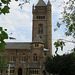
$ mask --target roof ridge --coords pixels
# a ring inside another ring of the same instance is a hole
[[[39,0],[37,4],[35,5],[38,6],[46,6],[46,4],[43,0]]]

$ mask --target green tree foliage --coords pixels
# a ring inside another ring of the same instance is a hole
[[[47,57],[46,59],[45,68],[46,70],[49,74],[50,75],[50,73],[53,73],[53,65],[52,61],[53,63],[52,57]]]
[[[10,9],[9,5],[12,0],[1,0],[0,3],[0,16],[2,14],[6,15],[4,14],[11,12],[9,11]],[[28,0],[20,0],[22,1],[23,1],[23,3],[18,5],[21,6],[21,8],[24,3],[28,3],[30,1]],[[19,0],[15,0],[15,1],[19,1]]]
[[[5,70],[5,68],[7,65],[7,56],[6,52],[2,52],[4,53],[0,53],[0,70],[3,70],[1,71]]]
[[[64,7],[63,6],[64,11],[60,13],[62,14],[62,18],[60,18],[58,19],[62,22],[58,23],[60,22],[57,22],[57,27],[60,28],[62,24],[63,25],[65,26],[65,35],[68,36],[73,36],[71,37],[75,38],[75,0],[70,0],[68,1],[63,3]],[[63,42],[60,40],[54,43],[54,44],[56,48],[56,53],[58,51],[58,47],[62,47],[61,48],[62,51],[64,44],[65,46],[65,42]],[[62,46],[58,44],[62,42],[63,43]],[[56,31],[58,29],[56,28],[53,30]]]
[[[63,3],[64,7],[63,6],[64,11],[60,13],[63,15],[61,16],[63,17],[58,19],[62,21],[60,22],[61,23],[57,22],[57,26],[59,29],[61,25],[64,25],[66,30],[65,29],[65,34],[66,36],[70,36],[70,35],[74,37],[75,39],[75,1],[74,0],[70,0],[68,1]]]
[[[50,74],[51,73],[52,74],[65,75],[75,75],[75,52],[69,54],[65,54],[61,56],[59,56],[59,55],[51,57],[47,57],[46,61],[45,66],[46,71]]]
[[[60,46],[62,51],[63,50],[63,46],[65,46],[65,42],[58,40],[58,41],[54,43],[54,44],[56,48],[55,54],[57,54],[58,49]]]
[[[5,29],[4,31],[2,27],[0,27],[0,50],[4,50],[5,48],[5,46],[6,44],[4,40],[7,39],[8,39],[8,35],[5,31],[7,30]]]

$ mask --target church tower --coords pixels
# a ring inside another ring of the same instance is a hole
[[[39,0],[37,4],[34,6],[33,4],[33,22],[32,35],[32,42],[36,36],[39,35],[39,36],[45,44],[45,48],[49,49],[51,55],[52,53],[52,26],[51,19],[52,21],[51,14],[52,16],[51,11],[51,4],[49,0],[48,0],[47,4],[43,1],[45,0]]]

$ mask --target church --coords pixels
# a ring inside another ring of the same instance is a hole
[[[8,74],[8,67],[7,65],[6,70],[3,71],[5,72],[0,71],[0,75],[48,75],[48,74],[45,70],[45,61],[46,57],[52,55],[52,23],[51,19],[52,21],[51,14],[52,16],[51,5],[50,0],[48,0],[47,4],[43,1],[45,0],[38,0],[38,2],[34,7],[34,3],[32,9],[33,17],[32,32],[32,42],[7,42],[7,46],[6,44],[5,49],[8,54],[8,66],[10,63],[10,67],[9,65],[10,72]]]

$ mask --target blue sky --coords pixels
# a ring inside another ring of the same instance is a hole
[[[10,35],[9,36],[12,36],[16,38],[16,40],[4,40],[7,42],[31,42],[32,40],[32,7],[33,3],[34,5],[39,1],[37,0],[30,0],[30,4],[26,3],[28,4],[23,5],[23,7],[21,10],[19,6],[18,8],[18,4],[21,2],[16,2],[13,0],[10,5],[11,9],[10,8],[10,13],[5,15],[1,14],[3,15],[0,15],[0,26],[4,27],[5,30],[7,28],[8,31],[6,32]],[[56,26],[57,21],[59,21],[59,19],[57,19],[63,15],[59,14],[61,13],[62,10],[63,12],[63,8],[58,6],[62,4],[60,3],[64,0],[59,0],[54,1],[56,0],[51,0],[52,8],[52,40],[53,44],[57,39],[62,38],[60,39],[72,40],[74,39],[72,37],[68,37],[64,36],[64,28],[63,30],[64,26],[63,26],[59,29],[57,30],[59,31],[54,32],[54,30],[53,30]],[[59,49],[59,52],[57,53],[61,54],[65,53],[66,51],[66,53],[70,51],[67,51],[71,49],[75,46],[73,45],[75,44],[67,42],[65,48],[64,46],[64,50],[62,53]],[[55,51],[55,49],[54,44],[52,47],[53,49],[53,55]],[[48,0],[43,0],[47,3]],[[14,33],[11,35],[10,34],[10,33]],[[65,0],[66,1],[68,0]]]

